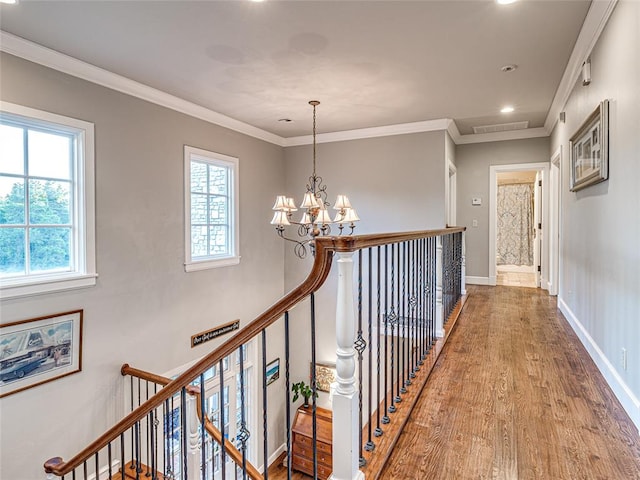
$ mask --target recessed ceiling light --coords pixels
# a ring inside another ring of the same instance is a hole
[[[518,67],[516,64],[507,64],[509,65],[505,65],[500,68],[501,71],[506,73],[515,71]]]
[[[514,111],[514,107],[512,106],[505,106],[499,111],[502,113],[512,113]]]
[[[277,120],[280,122],[287,123],[293,122],[292,121],[292,120],[288,118],[282,118]]]
[[[496,0],[497,3],[503,5],[512,4],[510,3],[514,3],[518,0]]]
[[[0,3],[7,4],[17,4],[18,2],[18,0],[0,0]]]

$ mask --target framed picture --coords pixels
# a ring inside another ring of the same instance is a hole
[[[83,309],[36,318],[13,322],[0,325],[0,398],[77,372],[81,371],[82,349],[82,331]]]
[[[330,393],[330,389],[331,383],[335,382],[336,376],[336,368],[334,364],[325,364],[316,362],[315,372],[316,384],[316,388],[318,391]]]
[[[274,382],[279,378],[279,372],[280,368],[279,363],[279,357],[268,364],[266,368],[266,385],[268,386]]]
[[[577,191],[583,188],[608,179],[608,141],[609,137],[608,124],[608,116],[609,104],[608,100],[604,100],[594,112],[586,119],[578,130],[570,139],[571,179],[571,191]]]

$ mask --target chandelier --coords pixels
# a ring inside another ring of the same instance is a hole
[[[332,206],[327,200],[326,185],[322,184],[324,179],[316,174],[316,108],[321,102],[313,100],[308,103],[313,106],[313,170],[306,186],[306,192],[300,205],[302,214],[299,222],[293,221],[293,212],[298,210],[292,197],[284,195],[277,195],[273,208],[275,212],[271,224],[276,226],[276,232],[283,239],[294,243],[294,253],[300,258],[307,257],[307,247],[314,254],[314,241],[316,237],[331,234],[331,225],[336,225],[341,236],[345,228],[349,229],[348,235],[352,233],[359,218],[346,195],[339,194],[332,208],[337,211],[332,221],[328,209]],[[297,226],[298,239],[285,236],[286,227],[292,225]]]

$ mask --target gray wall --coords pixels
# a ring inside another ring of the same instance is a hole
[[[620,1],[591,55],[592,83],[585,88],[578,81],[565,107],[566,123],[558,123],[553,131],[551,151],[562,147],[561,230],[561,268],[559,301],[566,314],[582,326],[582,338],[608,380],[640,429],[640,132],[640,56],[640,3],[633,1]],[[609,142],[610,179],[575,193],[569,192],[569,138],[603,99],[610,99]],[[622,348],[627,350],[627,371],[622,366]]]
[[[332,204],[339,193],[347,194],[361,219],[355,233],[373,233],[440,228],[444,227],[445,131],[439,131],[321,144],[317,145],[317,174],[323,177]],[[335,321],[337,269],[333,268],[329,278],[317,295],[317,362],[335,362]],[[311,145],[285,148],[286,176],[286,193],[300,203],[305,186],[312,169],[312,150]],[[292,336],[295,340],[292,347],[302,361],[292,365],[292,382],[308,378],[310,344],[309,335],[308,303],[296,308],[291,314]],[[301,261],[294,256],[290,244],[285,244],[285,276],[287,289],[291,289],[303,280],[311,266],[312,259]],[[320,394],[319,405],[328,405],[328,394]]]
[[[77,374],[0,399],[2,413],[0,477],[4,479],[44,479],[42,463],[52,456],[71,457],[122,417],[123,391],[119,368],[124,362],[159,374],[206,354],[214,344],[190,349],[190,335],[236,318],[246,324],[283,294],[283,247],[269,226],[270,208],[275,194],[284,187],[283,152],[281,148],[2,53],[0,72],[2,100],[94,122],[96,138],[96,221],[98,281],[96,287],[2,302],[2,323],[84,308],[83,371]],[[183,194],[183,145],[187,144],[240,158],[240,265],[190,273],[184,273]],[[274,353],[270,356],[277,357],[281,337],[274,337]],[[270,395],[281,394],[282,386],[270,388]],[[271,445],[279,445],[283,438],[273,438]]]
[[[489,218],[490,166],[512,164],[549,162],[549,137],[540,138],[462,145],[458,145],[456,151],[457,183],[457,221],[458,225],[467,227],[466,238],[466,276],[489,277]],[[482,206],[472,206],[471,201],[472,197],[482,197]],[[478,227],[472,227],[472,222],[475,218],[478,222]]]

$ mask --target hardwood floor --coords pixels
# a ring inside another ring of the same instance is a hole
[[[566,321],[556,309],[556,300],[541,290],[528,288],[468,286],[469,298],[439,357],[396,446],[379,478],[386,480],[640,480],[640,436],[614,396]],[[286,469],[275,463],[270,470],[269,479],[286,478]],[[293,480],[311,478],[295,472]]]
[[[638,433],[569,326],[556,309],[556,299],[539,290],[523,288],[470,286],[467,305],[448,341],[381,477],[385,479],[474,480],[478,479],[523,480],[533,479],[556,480],[602,479],[613,480],[640,480],[640,440]]]

